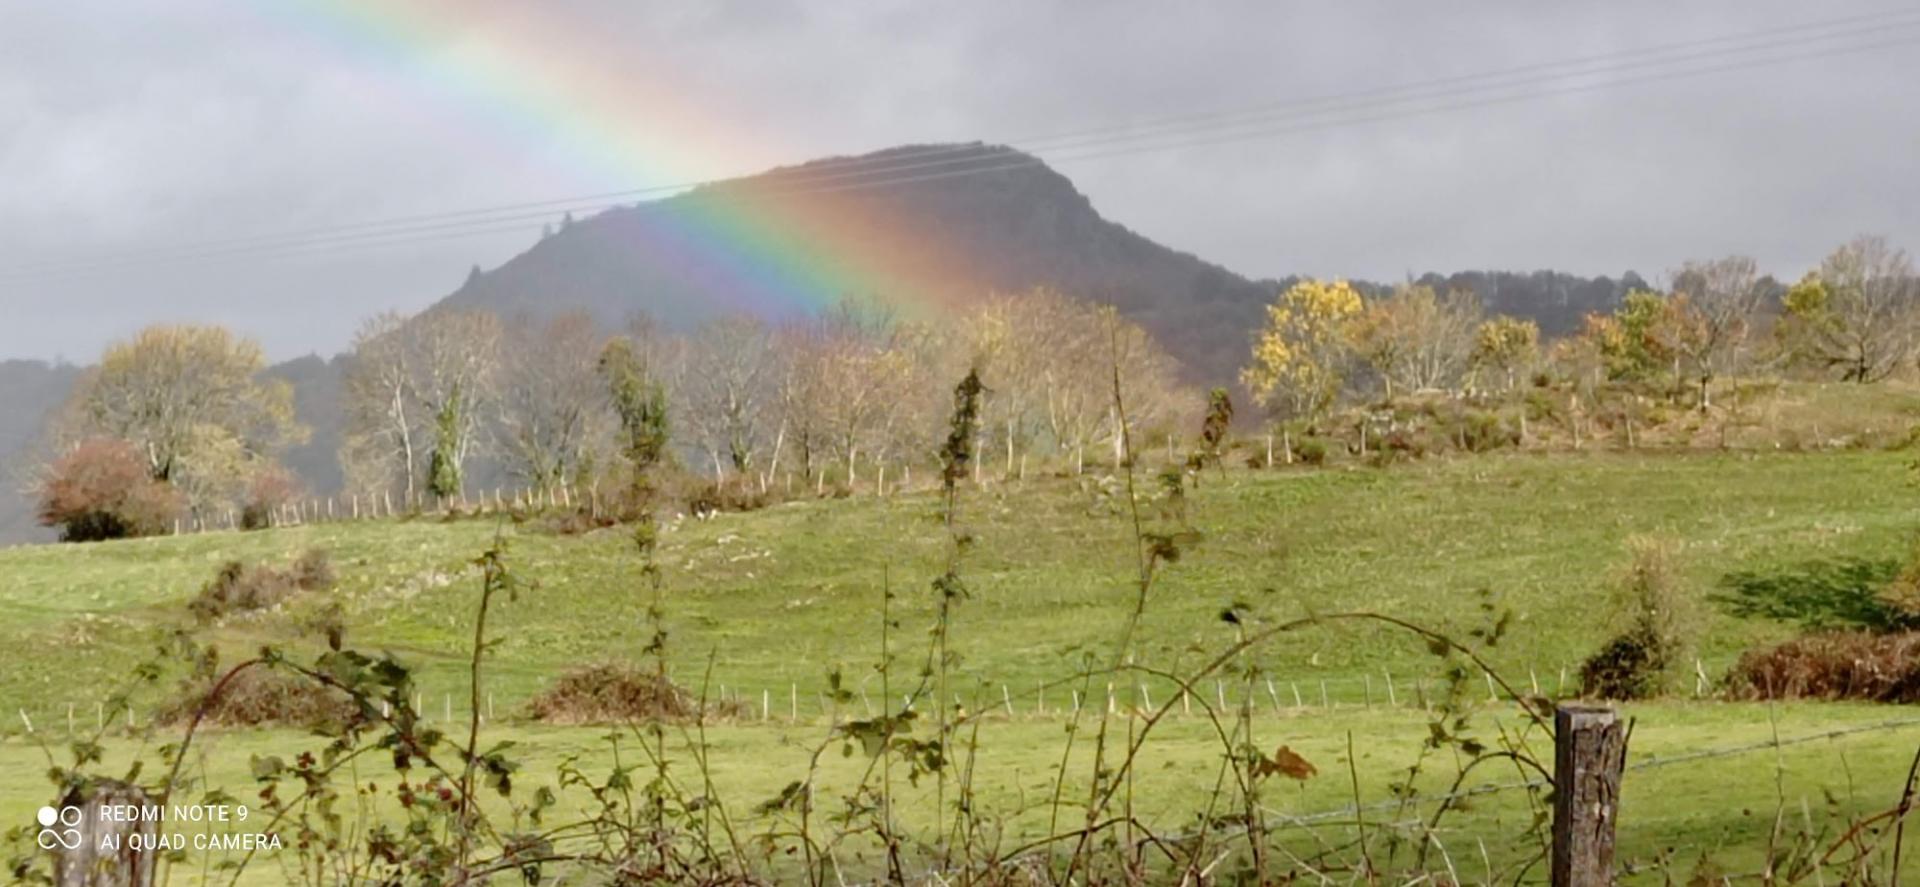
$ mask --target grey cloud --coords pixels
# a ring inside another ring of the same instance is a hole
[[[57,277],[5,277],[5,269],[49,258],[115,259],[175,244],[651,184],[572,152],[563,140],[511,125],[434,75],[435,52],[453,52],[523,5],[468,3],[425,58],[408,63],[333,39],[282,8],[208,1],[128,3],[0,4],[0,356],[92,356],[107,339],[159,320],[220,320],[260,337],[277,357],[341,348],[360,317],[385,308],[416,309],[453,288],[471,264],[495,265],[528,244],[525,232],[270,260],[244,257]],[[1747,251],[1776,273],[1795,274],[1844,237],[1870,230],[1920,250],[1919,114],[1914,113],[1920,56],[1909,47],[1227,144],[1059,163],[1105,214],[1154,238],[1253,275],[1304,273],[1390,278],[1431,269],[1501,267],[1657,275],[1686,258]],[[1769,2],[1566,4],[765,3],[637,4],[595,0],[538,6],[552,22],[526,39],[590,32],[600,73],[664,88],[738,142],[724,146],[737,171],[918,140],[1006,140],[1467,74],[1890,8]]]

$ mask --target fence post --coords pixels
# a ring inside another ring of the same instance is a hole
[[[59,801],[59,807],[43,807],[38,816],[43,831],[54,843],[54,884],[64,887],[150,887],[154,882],[156,823],[148,818],[129,822],[106,815],[107,808],[142,808],[153,803],[143,790],[131,784],[108,780],[95,784],[86,795],[76,788]]]
[[[1555,711],[1555,779],[1551,880],[1553,887],[1603,887],[1613,882],[1614,841],[1626,740],[1618,714],[1610,707],[1564,703]]]

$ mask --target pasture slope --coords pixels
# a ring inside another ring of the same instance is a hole
[[[1362,469],[1205,472],[1179,505],[1141,477],[1149,523],[1200,534],[1157,582],[1138,632],[1143,663],[1182,672],[1233,641],[1230,606],[1254,624],[1340,610],[1387,613],[1462,637],[1509,609],[1512,628],[1486,655],[1513,685],[1550,694],[1607,635],[1606,586],[1635,534],[1669,539],[1703,624],[1698,666],[1712,680],[1744,649],[1819,624],[1846,625],[1874,579],[1889,576],[1910,549],[1917,521],[1908,454],[1865,450],[1821,453],[1507,455]],[[321,607],[340,606],[349,647],[392,651],[418,666],[425,712],[463,721],[480,552],[501,535],[514,573],[533,584],[490,615],[490,632],[505,638],[488,664],[489,735],[518,740],[528,755],[523,783],[546,782],[566,754],[601,755],[606,728],[545,726],[522,720],[527,699],[569,666],[643,655],[647,601],[624,530],[561,536],[499,518],[416,518],[0,551],[0,700],[10,724],[0,744],[0,818],[19,823],[47,799],[42,746],[93,728],[99,706],[172,630],[188,630],[233,662],[268,644],[306,660],[322,649],[310,626]],[[891,587],[897,658],[923,651],[946,542],[936,495],[921,492],[788,503],[703,521],[674,517],[661,540],[669,645],[680,682],[741,699],[750,715],[709,729],[716,790],[744,813],[801,775],[832,720],[880,707],[878,678],[882,590]],[[978,794],[1000,808],[1006,841],[1045,832],[1045,811],[1034,800],[1058,765],[1071,676],[1090,653],[1108,654],[1131,607],[1134,564],[1123,479],[1095,475],[994,482],[962,490],[959,524],[975,538],[962,563],[970,592],[951,622],[962,706],[1001,710],[982,727]],[[1729,872],[1759,865],[1781,809],[1818,826],[1893,803],[1919,731],[1902,708],[1846,704],[1744,704],[1699,700],[1682,698],[1628,708],[1637,717],[1620,840],[1636,865],[1668,857],[1687,871],[1704,855]],[[1423,752],[1426,694],[1438,692],[1440,663],[1403,632],[1349,626],[1288,633],[1253,653],[1265,678],[1202,688],[1232,706],[1252,701],[1259,745],[1287,744],[1320,766],[1321,775],[1265,799],[1313,842],[1352,828],[1354,795],[1375,820],[1421,814],[1396,807],[1390,787]],[[339,583],[272,610],[198,626],[186,604],[225,561],[285,562],[312,548],[328,552]],[[1198,714],[1171,718],[1141,771],[1144,816],[1171,829],[1188,822],[1219,776],[1219,746]],[[1491,793],[1458,819],[1453,861],[1464,869],[1499,864],[1531,817],[1523,789]],[[220,730],[194,758],[206,780],[244,796],[252,755],[291,752],[319,741],[290,730]],[[109,729],[108,762],[127,760],[168,737],[144,723],[171,685],[168,678],[136,695],[135,727]],[[1116,711],[1173,698],[1173,686],[1153,681],[1110,690]],[[836,706],[825,695],[832,669],[847,675],[853,699]],[[1486,771],[1467,784],[1511,784],[1525,774]],[[1491,723],[1512,717],[1509,704],[1478,698]],[[857,771],[830,754],[826,785]],[[928,803],[902,803],[908,820],[931,821]],[[1444,792],[1448,780],[1429,772],[1420,787]]]

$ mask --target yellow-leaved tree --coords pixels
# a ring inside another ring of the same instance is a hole
[[[70,440],[101,438],[127,441],[144,458],[149,475],[182,491],[191,507],[202,513],[233,504],[254,473],[272,467],[274,456],[284,447],[304,440],[308,431],[295,421],[290,386],[285,381],[264,378],[265,358],[257,343],[217,326],[147,326],[129,340],[113,344],[76,388],[67,410],[62,436]]]
[[[1502,378],[1505,389],[1510,391],[1515,387],[1517,374],[1538,360],[1540,333],[1536,322],[1507,315],[1499,315],[1484,321],[1476,328],[1472,360],[1476,369],[1485,369]]]
[[[1242,370],[1241,379],[1258,404],[1288,417],[1316,421],[1333,405],[1341,390],[1347,354],[1347,323],[1363,309],[1361,294],[1345,281],[1306,280],[1291,285],[1267,310],[1267,321],[1253,347],[1251,364]]]

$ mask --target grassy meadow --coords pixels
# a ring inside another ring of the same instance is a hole
[[[1176,504],[1146,475],[1138,480],[1149,529],[1190,528],[1199,535],[1157,578],[1138,629],[1138,664],[1185,673],[1234,641],[1228,607],[1250,626],[1350,610],[1391,614],[1461,638],[1511,610],[1511,628],[1487,658],[1514,686],[1553,695],[1610,632],[1606,595],[1635,535],[1668,540],[1697,613],[1700,671],[1714,681],[1742,650],[1819,625],[1850,625],[1865,597],[1907,557],[1918,521],[1907,453],[1866,449],[1822,452],[1513,454],[1364,468],[1206,471]],[[270,644],[306,661],[323,648],[311,618],[324,605],[343,609],[348,647],[392,651],[418,667],[425,713],[464,722],[467,662],[480,579],[472,560],[501,535],[512,571],[529,586],[490,613],[488,633],[504,639],[485,666],[489,735],[521,743],[526,784],[546,782],[566,754],[605,762],[609,728],[544,726],[523,719],[527,700],[568,667],[643,655],[648,599],[626,530],[560,536],[502,519],[424,517],[0,551],[1,702],[10,722],[0,745],[0,817],[18,822],[47,800],[42,744],[93,729],[99,703],[149,657],[167,631],[188,630],[233,663]],[[740,699],[750,714],[709,728],[716,791],[749,825],[771,817],[749,811],[803,773],[833,720],[881,711],[882,598],[890,589],[894,660],[919,663],[948,546],[937,495],[927,492],[795,502],[703,520],[671,515],[660,544],[669,653],[679,682]],[[964,708],[995,713],[980,723],[979,792],[1010,846],[1050,830],[1044,797],[1055,778],[1084,661],[1110,656],[1133,604],[1135,564],[1124,476],[1003,479],[962,490],[958,525],[975,539],[961,562],[969,593],[953,614],[954,690]],[[1689,867],[1704,853],[1730,872],[1759,865],[1779,811],[1815,830],[1895,802],[1920,725],[1810,738],[1910,717],[1896,706],[1695,702],[1684,689],[1678,700],[1637,706],[1621,834],[1624,855],[1642,866],[1667,856]],[[1430,812],[1379,808],[1422,750],[1428,694],[1438,692],[1440,662],[1405,632],[1350,624],[1288,632],[1252,653],[1265,677],[1196,688],[1231,707],[1251,705],[1257,745],[1289,744],[1322,771],[1263,799],[1279,818],[1359,806],[1386,820]],[[1142,820],[1171,831],[1189,823],[1220,775],[1221,747],[1199,705],[1164,722],[1141,767]],[[186,604],[225,561],[284,562],[311,548],[330,554],[339,583],[273,610],[197,625]],[[1464,880],[1526,852],[1527,791],[1507,789],[1455,814],[1449,856]],[[198,776],[244,796],[250,757],[319,743],[289,730],[214,730],[192,760]],[[172,687],[166,679],[136,695],[136,730],[109,729],[109,763],[170,739],[144,732],[144,718]],[[1174,699],[1174,686],[1154,679],[1109,689],[1116,712]],[[1296,823],[1303,848],[1355,828],[1352,815]],[[831,745],[823,784],[854,780],[859,764]],[[1495,725],[1516,716],[1475,688],[1472,701]],[[1452,762],[1421,775],[1422,791],[1445,791]],[[827,674],[844,673],[852,701],[827,700]],[[932,802],[902,803],[906,821],[930,825]],[[1650,763],[1697,751],[1742,751],[1664,767]],[[1521,774],[1488,770],[1467,784],[1510,784]],[[847,870],[872,875],[874,859],[849,850]],[[1084,743],[1065,772],[1084,780]]]

